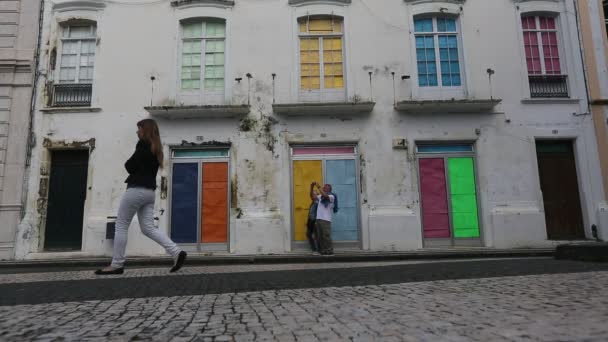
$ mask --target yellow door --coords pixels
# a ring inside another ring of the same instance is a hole
[[[295,235],[294,237],[295,241],[306,241],[306,227],[308,215],[308,210],[311,204],[310,193],[310,186],[311,182],[316,181],[323,185],[322,172],[322,160],[299,160],[297,161],[293,161],[293,185],[294,207],[294,213]]]

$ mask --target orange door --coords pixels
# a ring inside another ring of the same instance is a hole
[[[228,162],[204,162],[202,169],[202,196],[201,243],[227,243],[228,219]]]

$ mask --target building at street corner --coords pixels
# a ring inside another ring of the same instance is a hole
[[[339,211],[333,216],[332,233],[337,251],[399,251],[436,247],[480,247],[499,248],[544,247],[592,237],[592,227],[607,235],[605,157],[598,158],[598,141],[605,141],[606,127],[589,111],[575,0],[389,0],[382,1],[360,0],[222,0],[142,1],[56,0],[45,5],[33,130],[36,138],[29,172],[26,214],[17,233],[16,259],[111,255],[113,241],[108,231],[126,186],[123,164],[135,149],[137,121],[151,117],[159,122],[166,159],[159,176],[155,214],[158,225],[187,251],[241,254],[287,253],[307,250],[306,222],[310,182],[331,183],[339,199]],[[141,235],[136,217],[129,232],[128,255],[163,255],[162,249]]]
[[[29,125],[32,112],[32,87],[35,74],[37,41],[39,29],[40,9],[40,1],[32,0],[15,1],[9,0],[0,2],[0,260],[11,259],[15,256],[15,240],[19,223],[24,212],[25,185],[27,181],[25,172],[28,159],[29,145],[28,141],[30,129]]]
[[[599,156],[599,160],[601,168],[602,182],[604,189],[608,189],[608,60],[608,43],[606,14],[608,14],[608,2],[604,0],[577,0],[577,7],[582,40],[580,45],[583,50],[585,69],[587,78],[589,107],[588,111],[591,115],[594,124]],[[604,200],[598,207],[598,214],[597,237],[607,242],[608,238],[608,206]]]

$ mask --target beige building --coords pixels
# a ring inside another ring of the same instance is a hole
[[[579,18],[585,67],[586,73],[589,98],[589,108],[594,124],[598,147],[604,193],[608,190],[608,63],[608,43],[607,28],[608,24],[606,17],[608,10],[608,0],[578,0],[578,6]],[[604,240],[608,240],[608,229],[598,229],[598,236]],[[608,209],[605,204],[598,209],[600,222],[608,210]]]
[[[13,258],[15,237],[22,211],[24,176],[26,165],[27,145],[30,120],[31,98],[35,67],[35,54],[37,42],[40,13],[40,1],[32,0],[22,0],[20,1],[0,1],[0,260]]]

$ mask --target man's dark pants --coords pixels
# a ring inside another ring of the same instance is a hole
[[[319,239],[320,251],[321,254],[333,254],[333,245],[331,237],[331,222],[319,219],[316,220]]]
[[[319,251],[319,233],[317,229],[316,222],[316,220],[314,220],[308,219],[307,224],[307,230],[306,235],[308,239],[311,249],[314,253]]]

